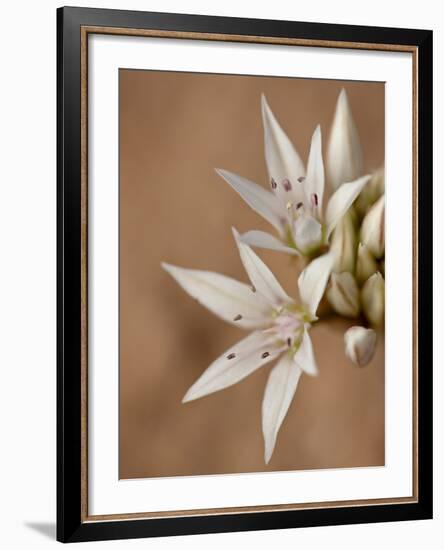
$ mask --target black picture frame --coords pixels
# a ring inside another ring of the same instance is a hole
[[[57,10],[57,196],[57,275],[58,279],[57,378],[57,540],[68,542],[255,530],[424,519],[432,518],[432,211],[432,31],[421,30],[218,17],[84,8],[65,7]],[[144,519],[91,521],[82,514],[81,489],[85,474],[82,470],[82,418],[81,356],[82,350],[81,317],[81,131],[81,28],[86,27],[107,27],[263,37],[288,38],[369,44],[413,46],[417,52],[417,173],[418,189],[417,212],[417,341],[418,345],[417,416],[418,493],[416,502],[274,511]]]

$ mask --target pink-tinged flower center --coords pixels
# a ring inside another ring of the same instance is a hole
[[[277,340],[282,341],[286,346],[291,347],[300,339],[301,332],[304,324],[302,319],[300,313],[285,312],[285,313],[278,315],[274,320],[273,326],[266,331],[274,334]]]

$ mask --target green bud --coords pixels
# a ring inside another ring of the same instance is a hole
[[[363,220],[361,228],[361,242],[366,245],[375,258],[379,259],[384,255],[385,249],[385,195],[382,195],[378,200],[370,209]]]
[[[339,273],[347,271],[354,273],[356,257],[356,240],[357,236],[353,219],[353,215],[351,209],[342,218],[333,233],[330,250],[335,254],[335,261],[333,271]]]
[[[357,252],[356,273],[356,278],[359,284],[361,285],[372,275],[378,271],[378,264],[369,250],[365,244],[359,243]]]
[[[360,312],[359,290],[355,279],[350,272],[344,272],[342,273],[332,273],[331,278],[331,285],[327,292],[327,297],[329,302],[335,311],[339,314],[348,317],[358,317]]]
[[[385,191],[385,183],[384,168],[382,167],[373,173],[371,178],[358,197],[355,202],[354,205],[359,215],[364,216],[370,208],[380,197]]]
[[[362,289],[361,294],[362,305],[364,313],[371,324],[377,326],[383,323],[385,311],[385,281],[381,274],[377,272],[370,277],[365,283]]]

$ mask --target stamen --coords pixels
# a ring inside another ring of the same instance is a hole
[[[303,183],[304,182],[306,178],[303,176],[299,177],[298,176],[297,180],[299,183]]]
[[[236,354],[234,353],[230,353],[227,357],[228,360],[230,360],[236,357]]]
[[[235,316],[233,320],[236,321],[238,321],[242,319],[242,315],[240,314],[239,314]]]
[[[264,352],[261,357],[264,359],[270,356],[270,353],[268,352]]]
[[[251,289],[254,294],[256,291],[256,289],[254,285],[253,286],[252,284]]]
[[[299,202],[296,206],[297,211],[298,210],[303,207],[303,202]]]
[[[275,178],[271,178],[271,187],[272,189],[276,189],[277,188],[277,184],[275,180],[273,179]]]
[[[287,201],[286,207],[289,212],[292,209],[293,205],[293,203],[289,201],[288,203]]]
[[[287,338],[287,343],[288,347],[291,347],[291,338],[289,338],[291,337]]]
[[[314,206],[318,206],[318,195],[315,193],[314,192],[311,196],[312,205]]]
[[[285,178],[282,182],[283,187],[286,192],[290,191],[292,188],[292,186],[290,180],[287,178]]]

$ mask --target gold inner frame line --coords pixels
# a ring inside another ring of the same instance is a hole
[[[81,521],[85,523],[101,521],[131,520],[156,518],[219,515],[325,508],[332,508],[394,504],[418,503],[418,345],[417,341],[418,309],[417,267],[418,251],[418,213],[417,209],[418,191],[418,50],[417,46],[322,40],[192,32],[119,28],[113,27],[81,26],[81,33]],[[413,350],[412,441],[412,479],[413,495],[408,497],[400,497],[291,504],[267,505],[150,512],[142,513],[126,513],[103,515],[89,515],[88,508],[88,37],[92,34],[149,37],[160,38],[249,43],[312,47],[403,52],[412,54],[412,114],[412,146],[413,164],[412,168],[413,202],[412,220],[413,224]]]

